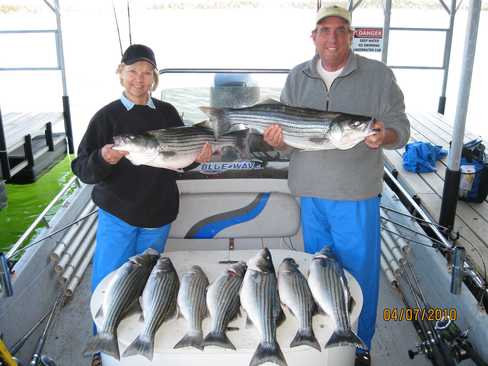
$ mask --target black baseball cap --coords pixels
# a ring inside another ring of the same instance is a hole
[[[121,62],[127,65],[130,65],[138,61],[146,61],[152,64],[156,69],[157,67],[154,52],[148,47],[144,45],[140,44],[133,44],[127,48],[122,57]]]

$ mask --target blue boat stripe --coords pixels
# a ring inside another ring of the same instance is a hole
[[[248,205],[238,209],[222,213],[203,219],[192,226],[185,236],[186,239],[209,239],[213,238],[221,231],[228,227],[251,220],[260,214],[264,208],[271,194],[269,193],[259,193],[255,199]]]

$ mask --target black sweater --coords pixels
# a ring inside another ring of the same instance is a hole
[[[104,161],[101,155],[101,149],[104,145],[113,143],[113,137],[120,134],[139,134],[145,131],[180,126],[184,125],[176,110],[172,105],[153,98],[156,110],[147,106],[135,105],[129,112],[119,99],[100,109],[91,120],[78,149],[78,156],[72,163],[72,170],[84,183],[95,184],[92,194],[92,198],[96,205],[123,220],[131,225],[141,227],[159,227],[171,222],[176,218],[179,208],[179,194],[176,182],[176,173],[170,170],[140,165],[133,165],[128,159],[122,158],[117,165],[111,165]]]

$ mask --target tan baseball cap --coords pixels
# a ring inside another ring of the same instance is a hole
[[[337,5],[332,5],[334,6],[327,6],[321,7],[317,13],[316,21],[316,25],[317,24],[324,19],[328,17],[333,16],[339,17],[343,19],[349,23],[350,26],[352,22],[352,16],[350,12],[344,8]]]

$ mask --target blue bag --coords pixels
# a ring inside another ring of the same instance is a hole
[[[409,143],[405,147],[405,151],[403,154],[403,166],[407,171],[419,173],[430,172],[436,171],[435,165],[437,160],[441,159],[447,155],[447,151],[440,146],[418,141],[418,142]]]

